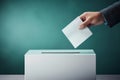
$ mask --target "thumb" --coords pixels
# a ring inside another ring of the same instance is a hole
[[[86,27],[90,24],[91,21],[88,19],[85,20],[85,21],[80,24],[80,29],[82,29]]]

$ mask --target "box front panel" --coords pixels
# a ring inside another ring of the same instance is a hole
[[[62,80],[66,79],[67,80],[80,80],[78,79],[87,80],[93,80],[95,79],[96,69],[96,62],[95,55],[82,54],[80,55],[64,54],[40,54],[36,55],[32,54],[34,55],[26,55],[25,58],[25,80],[52,80],[50,79],[59,80],[61,79]]]

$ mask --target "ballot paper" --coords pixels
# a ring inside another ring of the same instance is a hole
[[[88,27],[87,27],[83,29],[79,29],[80,25],[82,22],[79,16],[76,18],[64,28],[63,27],[62,31],[71,43],[72,44],[74,48],[76,48],[80,45],[92,35],[92,33],[89,29]]]

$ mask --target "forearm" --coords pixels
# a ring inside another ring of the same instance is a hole
[[[106,22],[107,22],[107,25],[111,27],[118,23],[119,21],[120,23],[120,1],[117,2],[110,6],[100,11],[104,17]]]

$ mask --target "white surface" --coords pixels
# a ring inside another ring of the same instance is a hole
[[[95,54],[93,50],[29,50],[25,55],[25,80],[81,80],[79,79],[86,80],[95,80],[96,72],[96,58]]]
[[[0,80],[24,80],[24,75],[0,75]],[[97,75],[96,78],[96,80],[120,80],[120,75]]]
[[[24,75],[0,75],[0,80],[24,80]]]
[[[92,33],[89,29],[88,27],[87,29],[87,27],[83,29],[79,29],[80,25],[82,22],[80,19],[79,15],[77,18],[76,18],[69,24],[63,29],[62,30],[62,31],[71,43],[72,44],[74,48],[76,48],[81,44],[92,35]]]

